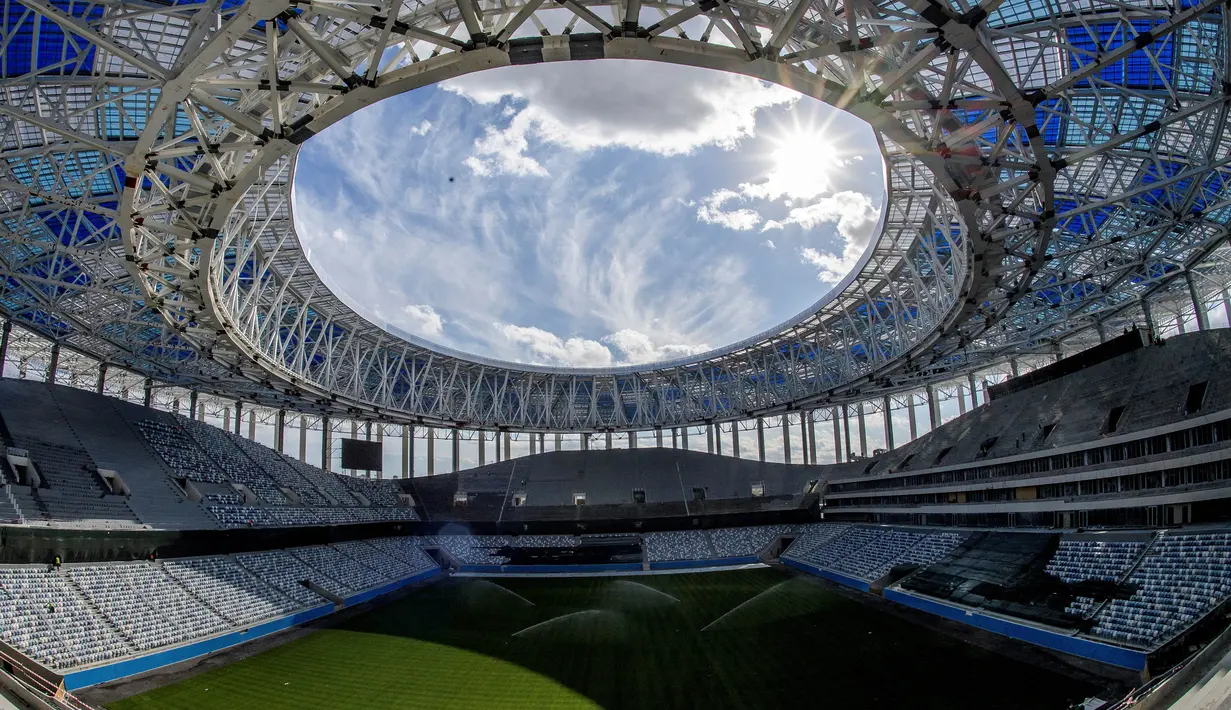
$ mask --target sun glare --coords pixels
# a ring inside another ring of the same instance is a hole
[[[763,186],[766,198],[785,197],[790,200],[805,200],[814,198],[831,190],[835,170],[840,169],[847,161],[850,155],[835,142],[835,137],[826,130],[828,126],[808,126],[794,125],[777,132],[770,140],[773,147],[770,153],[770,167]]]

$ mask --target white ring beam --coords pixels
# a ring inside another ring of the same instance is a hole
[[[1231,147],[1226,128],[1228,51],[1226,5],[1214,0],[1132,5],[1064,0],[940,4],[933,2],[577,2],[446,0],[435,3],[254,0],[174,6],[143,2],[81,4],[20,0],[40,25],[60,28],[59,56],[35,46],[24,66],[5,56],[3,196],[12,219],[3,224],[27,250],[0,248],[6,313],[77,348],[145,370],[165,380],[324,412],[465,427],[540,430],[632,430],[744,418],[902,390],[1021,353],[1046,351],[1132,319],[1141,303],[1195,275],[1206,292],[1226,286]],[[671,62],[745,74],[790,87],[863,117],[878,131],[886,163],[887,195],[881,232],[854,273],[810,311],[767,334],[686,360],[603,370],[532,367],[475,358],[385,331],[344,305],[309,266],[291,221],[291,179],[297,147],[315,133],[380,98],[492,66],[608,57]],[[77,157],[71,181],[46,181],[36,167]],[[81,244],[82,214],[114,231]],[[97,176],[111,176],[124,175],[109,196]],[[564,14],[568,33],[547,32]]]

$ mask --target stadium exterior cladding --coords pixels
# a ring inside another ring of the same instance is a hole
[[[593,431],[636,430],[740,419],[906,390],[1020,355],[1080,349],[1131,322],[1150,322],[1150,304],[1189,298],[1202,324],[1204,303],[1228,283],[1226,235],[1231,212],[1228,16],[1222,0],[1117,4],[1011,0],[965,11],[930,2],[867,4],[849,10],[840,2],[725,0],[611,3],[471,0],[377,4],[266,1],[191,3],[10,0],[3,47],[0,164],[0,307],[13,321],[70,348],[170,383],[284,408],[472,428]],[[815,306],[772,332],[689,360],[601,371],[545,368],[489,361],[449,351],[376,324],[342,301],[310,266],[293,227],[291,189],[297,148],[314,134],[374,100],[496,65],[604,58],[668,61],[744,74],[790,87],[864,118],[878,131],[888,178],[882,228],[853,272]]]

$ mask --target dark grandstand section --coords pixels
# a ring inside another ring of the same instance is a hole
[[[815,506],[819,483],[830,471],[828,466],[798,466],[745,460],[686,450],[651,449],[550,452],[479,467],[456,473],[413,479],[404,483],[425,510],[427,519],[435,521],[475,521],[596,520],[629,517],[643,518],[676,517],[799,510]]]

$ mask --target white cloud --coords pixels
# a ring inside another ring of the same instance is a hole
[[[768,249],[772,250],[776,250],[777,247],[774,241],[767,238],[763,243]],[[768,222],[765,228],[769,228],[769,224]]]
[[[808,230],[824,222],[836,222],[839,235],[843,238],[842,254],[825,253],[810,247],[800,249],[801,261],[818,269],[817,279],[825,283],[837,283],[853,269],[865,251],[872,236],[879,217],[878,211],[869,198],[861,193],[844,191],[825,198],[811,205],[793,209],[785,222],[797,224]]]
[[[526,155],[528,144],[527,135],[532,127],[531,119],[523,113],[515,116],[509,126],[503,130],[488,126],[485,135],[474,143],[475,154],[465,159],[464,163],[477,175],[486,177],[495,174],[545,177],[548,173],[539,162]]]
[[[520,326],[500,322],[493,324],[497,332],[512,344],[523,350],[526,361],[538,364],[562,366],[593,367],[611,366],[613,359],[611,351],[600,342],[577,337],[563,338],[540,328]]]
[[[467,75],[444,83],[443,87],[481,104],[495,104],[507,99],[517,102],[518,107],[505,107],[504,115],[513,118],[505,128],[493,129],[475,144],[476,154],[467,164],[481,176],[501,172],[523,175],[543,175],[537,161],[526,156],[528,138],[580,152],[613,147],[624,147],[666,156],[687,154],[707,145],[731,150],[744,138],[755,135],[757,111],[764,108],[795,103],[801,95],[791,90],[745,77],[689,67],[668,65],[655,66],[652,71],[640,71],[635,62],[614,61],[585,64],[564,62],[540,65],[528,73],[523,67],[510,67]],[[697,81],[698,72],[705,74],[705,81]]]
[[[713,349],[707,344],[657,344],[647,334],[631,329],[623,329],[596,340],[573,336],[564,338],[541,328],[498,322],[493,325],[497,333],[514,347],[520,360],[537,364],[568,367],[601,367],[637,363],[647,363],[686,357]]]
[[[868,196],[861,193],[850,191],[843,191],[824,198],[813,204],[791,209],[784,223],[800,225],[803,229],[811,229],[822,223],[837,222],[837,232],[849,242],[858,242],[861,247],[865,246],[879,218],[879,211]]]
[[[713,349],[708,345],[668,344],[656,345],[648,335],[632,329],[624,329],[603,338],[603,342],[613,346],[621,356],[620,362],[642,363],[676,359],[704,352]]]
[[[702,222],[719,225],[737,231],[746,231],[754,229],[761,221],[761,215],[754,210],[743,208],[732,210],[724,210],[723,205],[730,201],[743,199],[740,193],[727,189],[720,189],[701,200],[697,210],[697,219]]]
[[[409,133],[414,136],[424,136],[431,130],[432,124],[430,121],[425,119],[415,126],[410,128]]]
[[[431,305],[408,305],[403,308],[399,324],[410,332],[419,336],[434,340],[439,339],[443,332],[444,320]]]

